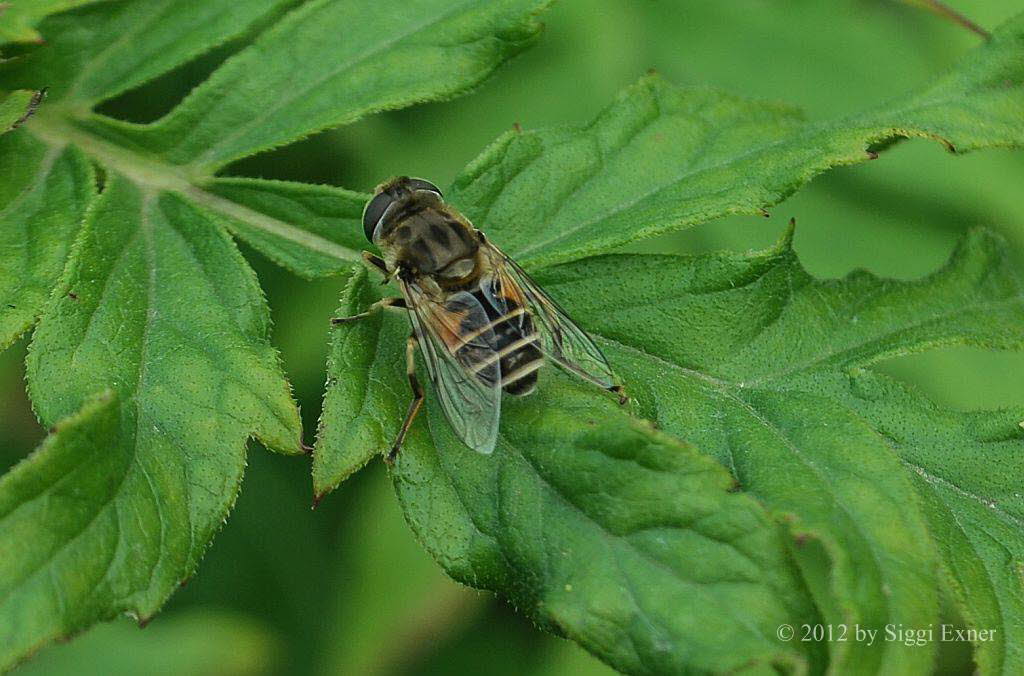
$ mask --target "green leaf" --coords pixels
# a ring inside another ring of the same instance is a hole
[[[72,0],[61,3],[68,8],[77,5],[90,5],[79,10],[51,16],[41,27],[48,43],[0,69],[0,81],[40,83],[29,88],[48,87],[51,103],[62,102],[70,114],[85,115],[92,105],[142,84],[217,45],[243,33],[256,21],[288,0],[249,0],[243,3],[230,3],[220,0],[185,6],[172,0],[116,2],[76,2]]]
[[[399,2],[337,2],[314,0],[298,8],[229,61],[170,114],[155,124],[140,126],[118,124],[104,118],[94,121],[98,132],[121,138],[172,164],[188,166],[193,172],[210,174],[231,161],[292,141],[324,128],[352,122],[368,113],[458,95],[488,76],[496,66],[526,48],[539,33],[535,15],[551,0],[500,0],[496,2],[428,0]]]
[[[975,643],[977,665],[981,673],[1017,673],[1024,669],[1024,658],[1019,647],[1024,639],[1024,536],[1024,506],[1020,486],[1024,470],[1024,406],[1002,411],[956,412],[938,408],[910,389],[869,372],[857,374],[855,396],[847,396],[848,404],[875,426],[902,461],[917,488],[930,529],[942,554],[944,571],[961,612],[970,626],[987,632]],[[1024,297],[1017,293],[1017,350],[1024,344],[1019,326],[1024,314]],[[900,415],[893,415],[894,403]]]
[[[409,335],[409,326],[401,322],[385,321],[381,312],[362,320],[333,326],[327,366],[328,377],[322,413],[313,454],[313,484],[315,500],[319,500],[390,444],[396,429],[395,424],[404,414],[408,385],[391,386],[405,380],[405,364],[399,353],[391,351]],[[344,290],[336,316],[345,317],[357,314],[382,297],[380,284],[371,283],[364,267],[354,269]]]
[[[1016,637],[1021,625],[1018,565],[1000,553],[1022,541],[1010,528],[1020,517],[1014,489],[1024,433],[1015,425],[1023,413],[961,415],[938,410],[867,368],[879,360],[943,345],[973,344],[1010,349],[1024,347],[1024,297],[999,241],[976,231],[944,269],[922,282],[893,282],[858,273],[842,281],[816,281],[800,268],[787,239],[767,252],[686,257],[625,255],[592,258],[543,270],[538,279],[599,341],[646,418],[720,459],[746,489],[788,524],[794,556],[826,621],[882,629],[887,624],[924,627],[938,622],[938,559],[959,589],[965,615],[977,628],[996,628]],[[457,442],[437,408],[428,405],[429,431],[417,425],[393,472],[407,517],[427,547],[456,579],[502,592],[546,625],[553,624],[620,669],[636,673],[656,668],[614,651],[604,624],[609,608],[573,608],[578,625],[566,625],[555,560],[598,577],[607,573],[592,550],[572,548],[573,533],[618,532],[601,518],[659,514],[659,502],[644,500],[639,473],[650,464],[636,460],[592,466],[592,455],[617,449],[613,408],[605,397],[554,373],[543,375],[536,402],[505,399],[501,442],[493,458],[476,455]],[[389,445],[399,422],[405,384],[399,368],[405,320],[380,317],[336,328],[315,474],[318,492],[332,485]],[[834,668],[855,664],[869,672],[915,673],[930,668],[934,647],[847,642],[830,644]],[[360,272],[352,279],[340,313],[348,314],[376,298]],[[990,485],[970,486],[991,452],[1010,463]],[[935,510],[931,494],[914,499],[923,476],[965,515]],[[981,646],[987,663],[1016,666],[1009,640]],[[666,545],[672,556],[706,561],[714,555],[694,543]],[[642,607],[623,614],[661,634],[656,610]],[[960,524],[969,515],[973,521],[989,516],[984,530],[1000,529],[996,541]],[[686,635],[675,648],[718,650]],[[360,407],[383,413],[391,424],[358,413]],[[950,458],[971,448],[971,458],[950,468]],[[1012,496],[1003,512],[983,509],[987,499],[1001,504]],[[701,615],[691,602],[674,620]],[[622,580],[602,579],[601,588],[628,588]],[[681,489],[660,488],[662,502]],[[964,543],[981,538],[979,554]],[[583,422],[600,421],[600,436]],[[1011,600],[993,594],[1010,586]],[[669,581],[654,585],[667,596]],[[653,660],[649,644],[639,655]],[[581,512],[597,521],[580,524]],[[588,503],[608,499],[603,510]],[[574,504],[565,515],[556,506]]]
[[[350,266],[349,253],[368,245],[363,234],[362,221],[363,207],[370,196],[329,186],[245,178],[218,178],[207,186],[208,192],[245,208],[262,220],[274,219],[268,223],[255,224],[244,217],[228,217],[224,223],[236,235],[277,263],[304,277],[311,278],[338,274]],[[283,223],[287,227],[273,227]]]
[[[51,16],[43,26],[50,42],[13,63],[0,65],[0,86],[14,89],[33,82],[50,87],[48,102],[29,126],[29,132],[51,145],[75,144],[93,159],[142,185],[180,195],[216,214],[224,226],[278,262],[308,277],[337,274],[363,244],[359,225],[364,196],[335,188],[245,179],[214,179],[212,173],[227,161],[299,138],[327,126],[350,122],[366,113],[456,95],[479,83],[500,64],[529,45],[540,29],[535,17],[547,0],[506,0],[494,3],[465,2],[455,8],[438,0],[423,0],[414,7],[402,4],[309,2],[288,14],[223,65],[168,116],[151,125],[133,125],[87,112],[90,106],[147,81],[211,47],[245,31],[277,7],[267,0],[239,5],[225,0],[203,4],[203,14],[169,1],[156,12],[151,2],[132,2],[102,3],[78,12]],[[325,58],[338,66],[333,72],[315,66]],[[211,139],[231,140],[231,147],[213,148]],[[305,51],[305,61],[294,53],[298,45]],[[215,161],[210,152],[231,154]]]
[[[0,135],[0,174],[4,179],[0,184],[0,258],[4,263],[0,268],[0,349],[6,348],[36,321],[64,265],[66,257],[87,207],[96,192],[93,170],[81,152],[74,148],[49,147],[23,132]]]
[[[87,219],[68,268],[34,335],[28,361],[29,388],[38,416],[49,425],[87,406],[92,393],[111,388],[121,406],[107,405],[99,423],[82,414],[82,435],[61,436],[14,470],[0,487],[5,517],[0,527],[5,552],[5,600],[0,603],[0,626],[5,628],[0,667],[6,666],[47,640],[75,633],[95,621],[126,611],[142,619],[150,617],[177,586],[193,573],[206,546],[227,515],[241,483],[247,437],[256,436],[266,447],[285,453],[301,453],[300,422],[274,351],[266,340],[269,318],[256,279],[226,235],[180,198],[146,193],[115,173]]]
[[[947,499],[971,499],[1011,500],[1002,513],[988,515],[1002,530],[1004,546],[1019,547],[1022,538],[1005,527],[1020,515],[1015,468],[1024,449],[1024,432],[1013,423],[1022,413],[978,413],[967,416],[939,410],[867,368],[876,361],[943,345],[971,344],[1008,349],[1024,348],[1024,295],[999,241],[981,231],[968,237],[944,269],[921,282],[893,282],[858,272],[841,281],[814,281],[800,267],[786,241],[775,250],[742,256],[724,254],[690,258],[635,256],[602,257],[550,269],[543,278],[556,297],[576,300],[570,309],[588,328],[602,337],[611,361],[621,368],[644,413],[667,431],[686,438],[727,465],[743,486],[777,512],[792,514],[791,531],[821,545],[797,547],[797,556],[812,588],[833,593],[840,604],[830,621],[879,627],[887,623],[923,628],[935,621],[934,547],[919,507],[924,503],[928,522],[975,539],[980,535],[947,513],[936,515],[933,496],[913,499],[922,478]],[[850,642],[838,647],[833,660],[894,670],[926,670],[930,651],[891,643],[873,652]],[[979,569],[1020,585],[1015,565],[988,553],[951,556],[949,538],[938,539],[947,569],[966,568],[964,584],[975,583]],[[1019,585],[1007,599],[1009,619],[985,611],[984,595],[961,596],[968,619],[980,628],[1004,627],[1015,636],[1022,620]],[[1011,465],[993,476],[977,473],[995,457]],[[814,582],[822,552],[831,558],[828,578]],[[972,485],[984,475],[985,489]],[[983,650],[1001,652],[994,643]]]
[[[814,646],[780,643],[776,637],[778,625],[814,622],[816,616],[782,544],[782,534],[750,496],[732,492],[736,484],[723,468],[691,448],[631,417],[607,397],[596,396],[592,389],[553,373],[545,376],[534,401],[505,401],[501,439],[493,456],[481,456],[458,443],[433,400],[429,400],[429,431],[421,427],[413,433],[394,467],[394,481],[408,521],[429,551],[458,581],[499,591],[544,628],[569,637],[620,670],[630,673],[676,673],[688,671],[729,671],[744,667],[773,665],[784,671],[800,671],[806,659],[821,663]]]
[[[751,102],[713,89],[673,86],[653,75],[625,91],[588,126],[508,133],[500,138],[457,179],[449,196],[474,223],[487,228],[508,251],[516,252],[523,263],[542,265],[576,259],[640,238],[679,229],[732,213],[758,213],[786,198],[815,175],[830,168],[869,160],[869,149],[900,137],[917,136],[939,139],[957,153],[987,147],[1024,145],[1024,14],[997,30],[992,41],[972,51],[953,71],[929,87],[875,110],[828,122],[806,122],[797,110],[776,104]]]
[[[602,252],[637,239],[674,231],[734,213],[768,214],[765,209],[782,201],[816,175],[831,168],[871,160],[898,139],[918,136],[940,140],[956,154],[987,147],[1021,147],[1024,139],[1024,14],[997,30],[992,40],[970,52],[952,71],[924,89],[906,95],[881,108],[825,122],[806,121],[799,110],[781,104],[752,101],[709,88],[675,86],[654,74],[622,92],[606,110],[587,125],[507,132],[461,173],[445,196],[524,264],[539,267]],[[247,206],[290,226],[281,238],[258,236],[249,242],[272,258],[307,276],[338,269],[318,260],[307,263],[295,250],[301,231],[320,238],[332,224],[350,234],[343,246],[361,248],[355,195],[323,187],[277,182],[275,186],[253,184]],[[303,248],[319,250],[315,257],[336,255],[318,241]],[[316,226],[308,226],[301,216],[315,203]],[[259,203],[275,203],[265,211]],[[352,214],[352,221],[337,215]]]
[[[17,90],[0,98],[0,134],[11,131],[25,121],[38,103],[41,96],[40,92],[25,90]]]
[[[126,611],[144,620],[153,615],[182,580],[188,579],[238,493],[250,436],[276,452],[302,452],[299,416],[269,339],[269,313],[256,278],[227,234],[232,231],[275,259],[310,276],[336,273],[354,259],[363,197],[345,190],[213,177],[214,163],[186,167],[114,133],[120,130],[205,151],[212,137],[232,140],[219,149],[235,158],[375,110],[454,95],[476,84],[536,35],[538,0],[451,5],[307,2],[218,0],[197,6],[170,1],[133,0],[99,3],[50,16],[38,25],[47,42],[0,66],[0,88],[22,90],[21,81],[50,87],[47,102],[19,129],[0,138],[0,271],[0,346],[5,346],[42,316],[30,346],[27,379],[36,414],[46,426],[67,418],[78,432],[58,435],[0,483],[3,584],[0,596],[0,670],[44,644]],[[160,123],[130,126],[90,112],[96,104],[171,71],[218,44],[241,37],[237,52]],[[96,392],[113,392],[112,404],[91,405]],[[339,67],[325,77],[324,59]]]
[[[825,645],[777,641],[780,622],[903,623],[914,628],[936,621],[939,564],[973,623],[1000,622],[1009,637],[1019,634],[1019,569],[963,522],[1001,533],[975,499],[1009,495],[1004,484],[971,485],[947,459],[919,449],[938,430],[961,430],[979,458],[995,441],[1017,450],[1020,433],[982,417],[923,430],[929,405],[865,369],[876,360],[951,341],[1019,346],[1019,290],[990,241],[978,236],[949,270],[915,287],[860,276],[820,283],[801,270],[787,245],[751,256],[580,258],[639,237],[777,203],[820,170],[868,158],[867,148],[905,136],[934,136],[957,150],[1021,144],[1023,16],[1011,22],[937,84],[879,109],[833,122],[806,124],[791,110],[645,78],[589,126],[506,135],[457,179],[452,199],[500,245],[524,260],[602,343],[655,429],[619,409],[608,396],[550,370],[532,399],[507,402],[499,451],[486,458],[460,446],[431,399],[393,473],[406,516],[427,548],[456,579],[502,592],[544,627],[573,638],[613,665],[632,672],[825,669]],[[234,233],[276,261],[309,276],[336,274],[358,257],[360,194],[328,187],[213,176],[226,163],[376,111],[454,95],[473,86],[535,38],[541,0],[448,3],[208,2],[199,10],[175,2],[105,2],[49,17],[39,25],[48,43],[0,66],[0,88],[51,89],[51,100],[20,129],[0,139],[26,160],[0,186],[14,234],[1,250],[9,260],[28,250],[35,289],[0,338],[19,334],[46,308],[29,352],[29,389],[42,422],[71,421],[0,483],[0,543],[18,554],[0,562],[9,600],[0,599],[0,669],[48,640],[125,610],[148,618],[194,567],[237,492],[249,436],[285,453],[299,450],[298,416],[267,338],[269,319],[258,285],[226,233]],[[390,443],[408,395],[400,369],[405,320],[383,317],[333,330],[328,392],[313,473],[320,494]],[[241,36],[235,53],[163,119],[144,126],[91,113],[94,105],[184,64],[212,47]],[[914,672],[930,668],[934,647],[832,645],[832,668]],[[365,273],[354,274],[342,302],[346,313],[378,295]],[[1008,669],[1019,663],[1010,641],[983,647],[982,663]],[[64,250],[33,224],[54,209]],[[728,465],[749,494],[740,494],[725,468],[677,439],[682,436]],[[95,198],[90,162],[102,166],[104,193]],[[995,514],[1004,526],[1017,516],[1009,499]]]
[[[784,550],[779,532],[755,502],[729,492],[734,484],[722,468],[685,446],[633,419],[607,397],[553,374],[546,376],[534,401],[504,401],[502,439],[493,456],[482,456],[462,446],[452,434],[442,414],[429,401],[430,431],[416,425],[395,466],[394,479],[408,520],[425,546],[456,580],[501,592],[542,626],[576,640],[615,667],[631,673],[664,673],[692,669],[723,670],[753,663],[799,669],[806,646],[789,647],[774,638],[779,623],[800,624],[814,616]],[[320,496],[391,444],[410,395],[400,354],[409,329],[406,318],[379,314],[363,321],[334,327],[323,416],[314,457],[314,483]],[[349,315],[379,297],[363,269],[350,278],[338,315]]]
[[[4,671],[51,639],[72,634],[79,629],[72,613],[98,611],[101,616],[113,615],[105,606],[93,610],[92,584],[104,581],[105,564],[113,558],[96,556],[98,543],[113,551],[118,539],[116,515],[112,512],[97,521],[93,519],[109,502],[130,459],[118,437],[118,406],[113,394],[107,393],[88,402],[81,412],[57,425],[38,450],[0,479],[0,543],[6,555],[0,559],[0,645],[4,646],[0,666]],[[90,544],[76,539],[77,534],[91,528],[107,537]],[[55,586],[48,562],[65,571],[62,587]]]
[[[868,158],[868,147],[900,135],[937,136],[963,150],[990,145],[1019,145],[1024,138],[1012,115],[1024,114],[1021,58],[1024,21],[1018,18],[938,84],[891,107],[827,124],[808,125],[786,108],[752,103],[707,90],[676,88],[652,76],[626,92],[590,126],[508,134],[468,168],[450,198],[501,247],[532,264],[540,279],[601,342],[640,405],[639,413],[729,465],[741,484],[788,524],[794,557],[824,618],[835,625],[926,627],[938,621],[939,556],[945,548],[933,541],[925,498],[915,499],[915,481],[876,425],[821,382],[844,382],[872,361],[942,344],[938,339],[916,343],[914,330],[893,335],[891,344],[873,342],[855,328],[869,328],[855,313],[858,299],[898,287],[906,292],[903,302],[919,314],[949,303],[952,313],[933,322],[948,342],[977,341],[1010,348],[1023,329],[1019,313],[958,316],[960,305],[999,291],[1020,295],[1002,256],[979,255],[976,266],[1001,282],[973,288],[973,271],[946,271],[949,285],[903,285],[859,275],[840,282],[817,282],[801,269],[786,240],[774,250],[745,256],[596,258],[545,268],[635,239],[735,211],[752,211],[783,199],[813,174],[832,166]],[[570,556],[544,540],[571,541],[570,533],[588,532],[578,521],[535,511],[526,526],[516,521],[526,509],[512,497],[539,493],[558,504],[593,476],[628,482],[629,469],[574,467],[567,458],[580,456],[581,414],[567,416],[539,439],[539,417],[570,409],[553,373],[540,385],[542,400],[523,404],[505,399],[502,444],[491,461],[468,452],[452,436],[442,415],[429,405],[430,435],[416,425],[395,469],[395,481],[409,521],[436,558],[458,579],[502,592],[543,624],[565,632],[620,669],[635,672],[698,664],[727,650],[683,633],[668,663],[649,643],[628,656],[601,620],[616,616],[618,626],[649,622],[647,639],[679,630],[680,616],[669,630],[659,623],[656,607],[574,609],[576,625],[552,609],[558,571],[539,563]],[[390,444],[405,406],[400,358],[406,323],[380,316],[334,328],[327,391],[314,462],[314,487],[320,496]],[[897,642],[831,644],[833,667],[906,674],[930,669],[935,645],[908,648]],[[774,378],[741,370],[775,367],[849,340],[849,351],[812,369],[798,361]],[[346,289],[339,315],[355,314],[380,296],[358,272]],[[618,497],[620,511],[651,509],[617,486],[587,492]],[[901,327],[900,314],[879,301],[874,329]],[[998,254],[999,248],[979,234],[964,250]],[[541,470],[532,456],[568,446]],[[734,659],[765,659],[752,643]],[[677,547],[675,556],[708,557],[706,551]],[[604,437],[584,447],[607,449],[614,441]],[[968,613],[983,628],[994,616]],[[601,394],[575,393],[597,407]]]

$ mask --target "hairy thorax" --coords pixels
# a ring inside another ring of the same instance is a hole
[[[399,220],[386,236],[385,247],[393,260],[389,261],[420,279],[431,278],[442,288],[449,290],[463,286],[479,276],[482,261],[478,242],[472,230],[464,223],[438,210],[426,209],[411,214]]]

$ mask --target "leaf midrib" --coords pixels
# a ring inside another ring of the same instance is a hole
[[[687,158],[687,164],[666,181],[662,181],[643,192],[627,198],[608,209],[587,219],[560,230],[556,228],[554,234],[544,240],[535,241],[520,251],[519,255],[525,259],[533,255],[539,268],[570,261],[554,252],[547,251],[550,247],[581,231],[607,221],[632,208],[701,174],[728,169],[758,154],[764,154],[781,145],[792,144],[805,137],[809,138],[828,130],[832,126],[838,126],[840,121],[812,122],[805,122],[786,130],[784,135],[772,140],[716,162],[701,165],[692,162],[699,154]],[[674,227],[695,225],[703,221],[699,218],[694,221],[692,215],[674,219],[669,223],[653,223],[644,229],[645,235],[649,230],[654,234]],[[575,200],[590,180],[588,179],[572,190],[559,208],[559,212],[568,204]],[[664,116],[659,109],[658,115],[649,122],[621,147],[627,147],[634,138]],[[757,213],[758,206],[741,206],[736,213]],[[842,166],[857,163],[858,159],[837,162],[831,166]],[[771,206],[779,201],[774,200],[763,206]],[[712,129],[711,133],[720,133],[719,129]],[[603,248],[614,248],[614,244]]]
[[[120,174],[150,193],[168,192],[182,196],[191,202],[227,218],[242,222],[267,234],[285,239],[305,248],[338,260],[343,263],[357,262],[361,260],[358,252],[290,224],[257,211],[209,191],[203,185],[211,176],[191,176],[182,168],[115,144],[97,136],[71,122],[58,111],[41,111],[25,125],[26,130],[53,149],[73,144],[95,162]]]
[[[586,522],[594,525],[605,540],[620,542],[627,548],[649,563],[652,567],[660,569],[683,584],[688,585],[698,592],[705,592],[707,586],[694,579],[685,578],[681,573],[667,566],[624,536],[614,532],[606,525],[578,505],[560,490],[541,472],[534,459],[520,449],[518,445],[502,434],[505,443],[558,502],[577,514]],[[475,530],[493,542],[507,565],[509,561],[505,544],[499,539],[484,529],[482,524],[477,522],[477,516],[463,496],[461,490],[452,479],[451,475],[445,467],[442,472],[464,509]],[[764,635],[753,625],[740,616],[733,614],[736,621],[750,631],[752,635],[763,639]],[[646,619],[646,607],[632,594],[637,607]],[[442,447],[432,430],[430,430],[431,440],[436,447]],[[726,543],[742,556],[750,558],[731,543]],[[613,557],[618,561],[618,553],[612,553]],[[774,590],[773,586],[766,582],[764,584]]]

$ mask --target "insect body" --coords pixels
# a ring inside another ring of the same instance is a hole
[[[419,345],[442,407],[455,432],[469,446],[484,454],[492,452],[498,435],[501,392],[524,396],[535,389],[539,370],[547,359],[596,385],[618,393],[622,402],[626,400],[599,348],[518,265],[492,244],[455,209],[444,202],[440,189],[421,179],[399,177],[380,186],[364,210],[363,223],[367,238],[382,249],[383,258],[364,252],[364,258],[384,273],[387,280],[397,278],[403,298],[386,299],[375,305],[407,308],[413,330],[407,346],[407,369],[414,397],[388,459],[394,458],[425,397],[415,375],[413,351]],[[339,323],[368,316],[369,312],[333,321]]]

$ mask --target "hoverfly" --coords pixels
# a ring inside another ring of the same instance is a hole
[[[406,308],[413,330],[406,347],[407,375],[414,396],[387,460],[393,460],[424,400],[424,392],[415,375],[414,350],[419,346],[444,412],[457,435],[468,446],[483,454],[492,453],[498,436],[501,392],[522,396],[533,391],[545,359],[594,384],[619,395],[620,403],[628,401],[598,346],[513,260],[504,254],[454,208],[444,202],[440,189],[425,180],[399,176],[379,186],[363,210],[363,227],[368,240],[379,247],[384,258],[363,251],[364,260],[385,274],[383,284],[396,279],[403,297],[382,299],[360,314],[331,320],[336,324],[361,319],[384,307]]]

